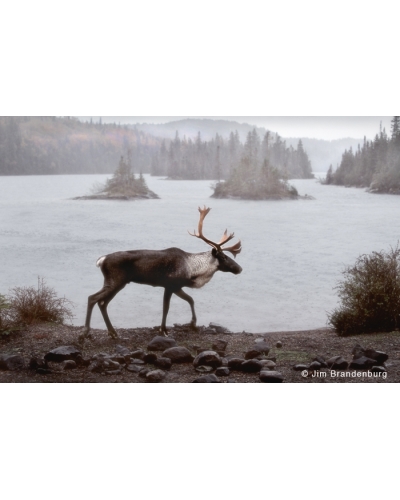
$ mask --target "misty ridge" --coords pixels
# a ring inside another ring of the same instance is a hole
[[[179,120],[164,124],[139,124],[125,125],[89,121],[83,122],[71,117],[0,117],[0,175],[34,175],[114,173],[122,155],[126,156],[129,150],[135,173],[150,173],[154,175],[165,175],[174,178],[204,178],[218,180],[227,176],[233,161],[237,161],[250,134],[256,135],[262,143],[268,131],[271,146],[275,144],[271,165],[283,170],[287,177],[300,178],[304,176],[295,165],[301,139],[301,147],[311,163],[307,171],[326,172],[330,165],[339,165],[344,149],[356,148],[363,140],[353,138],[328,141],[308,138],[281,138],[278,133],[250,125],[227,120],[193,119]],[[187,168],[191,161],[196,163],[192,169]],[[168,154],[171,164],[168,171]]]

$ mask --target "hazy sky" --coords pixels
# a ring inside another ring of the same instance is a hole
[[[365,136],[369,139],[373,139],[375,134],[379,132],[381,122],[387,133],[390,134],[390,122],[393,117],[379,117],[375,116],[355,117],[314,117],[310,116],[304,117],[237,117],[233,116],[227,117],[200,117],[176,116],[174,117],[102,117],[102,122],[131,123],[165,123],[187,118],[204,118],[234,120],[240,123],[247,123],[258,126],[263,126],[268,129],[277,132],[283,137],[305,137],[330,140],[348,137],[361,138]],[[89,121],[90,117],[79,117],[81,119]],[[99,117],[92,117],[94,121],[98,121]]]

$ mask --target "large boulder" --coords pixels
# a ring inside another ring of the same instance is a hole
[[[61,346],[52,350],[45,354],[44,358],[48,363],[49,361],[56,362],[61,362],[67,360],[79,360],[82,356],[81,351],[74,346]]]
[[[192,362],[194,358],[193,357],[189,350],[185,347],[181,346],[176,346],[178,347],[172,347],[168,349],[165,350],[162,354],[162,356],[170,359],[172,363],[181,363]]]
[[[211,351],[204,351],[199,354],[198,355],[194,360],[193,363],[195,368],[201,365],[212,366],[210,367],[216,368],[220,367],[222,364],[222,360],[218,353],[210,350]]]
[[[169,337],[157,336],[152,339],[152,341],[148,344],[147,349],[151,351],[163,351],[169,348],[174,347],[177,345],[175,339]]]

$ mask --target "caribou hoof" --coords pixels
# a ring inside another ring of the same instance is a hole
[[[87,339],[91,339],[92,337],[92,335],[90,333],[90,329],[86,328],[84,328],[81,335],[79,335],[78,340],[78,341],[82,343]]]
[[[108,331],[108,335],[113,339],[117,339],[119,338],[117,333],[114,331]]]
[[[161,333],[166,337],[168,337],[167,329],[163,330],[165,329],[160,328],[160,333]]]

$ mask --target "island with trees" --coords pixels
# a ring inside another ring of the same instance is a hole
[[[80,197],[73,198],[76,200],[105,199],[114,200],[118,199],[122,200],[143,199],[157,199],[160,197],[148,188],[148,186],[141,172],[137,178],[134,173],[131,159],[128,154],[128,158],[121,157],[117,168],[112,177],[106,180],[105,184],[94,188],[94,194]]]

